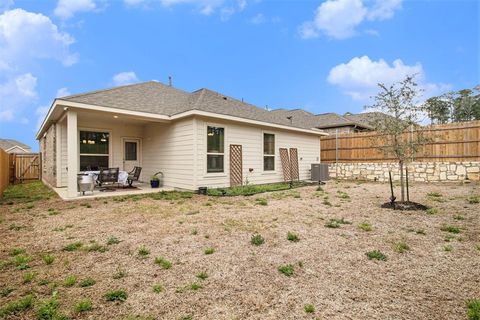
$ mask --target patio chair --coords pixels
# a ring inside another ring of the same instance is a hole
[[[114,190],[113,188],[109,187],[103,187],[102,189],[102,185],[112,185],[116,183],[118,184],[119,168],[117,167],[115,168],[106,168],[100,169],[100,172],[97,180],[99,187],[101,187],[100,191],[110,191]]]
[[[128,176],[127,181],[129,187],[132,187],[132,185],[134,181],[138,181],[139,179],[142,168],[142,167],[135,166],[131,172],[128,172]]]

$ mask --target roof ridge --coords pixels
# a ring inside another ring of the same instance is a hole
[[[149,81],[148,81],[137,83],[124,85],[118,86],[102,89],[89,91],[72,95],[60,97],[57,98],[60,99],[67,99],[74,98],[82,96],[101,92],[105,92],[123,88],[135,86],[142,85],[149,83],[158,83],[158,82],[151,80]]]

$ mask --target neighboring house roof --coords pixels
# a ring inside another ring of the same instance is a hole
[[[387,116],[378,112],[374,112],[355,114],[349,114],[342,116],[335,113],[313,114],[304,110],[298,109],[290,110],[282,109],[278,109],[271,112],[284,117],[291,117],[292,123],[303,126],[312,127],[322,129],[349,126],[354,126],[368,129],[372,129],[372,122],[377,115]]]
[[[58,100],[63,100],[82,103],[99,106],[117,108],[128,110],[158,114],[168,116],[173,116],[188,111],[197,110],[258,121],[305,129],[311,129],[315,128],[305,121],[299,122],[293,122],[281,115],[208,89],[200,89],[191,93],[184,91],[153,81],[148,82],[102,90],[64,97]]]
[[[0,139],[0,148],[6,151],[8,151],[13,148],[18,147],[22,149],[26,152],[30,152],[31,151],[31,147],[25,144],[13,139]]]

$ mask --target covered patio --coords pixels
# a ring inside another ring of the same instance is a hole
[[[163,119],[147,118],[131,114],[104,112],[97,110],[87,110],[70,106],[65,106],[55,125],[52,133],[46,132],[40,143],[48,144],[49,133],[55,137],[51,143],[56,152],[46,153],[43,166],[46,171],[50,165],[56,174],[48,182],[62,199],[71,199],[114,196],[158,192],[167,188],[152,188],[149,183],[151,176],[158,172],[162,172],[160,152],[161,148],[156,147],[153,153],[149,146],[147,150],[144,145],[150,145],[154,139],[149,132],[162,133],[169,124]],[[88,174],[94,178],[94,191],[79,192],[78,185],[78,180],[81,174]],[[117,170],[117,180],[103,185],[98,183],[101,177],[100,170],[109,168]],[[141,172],[130,188],[127,178],[135,167],[141,167]],[[55,159],[49,159],[49,154],[55,154]]]

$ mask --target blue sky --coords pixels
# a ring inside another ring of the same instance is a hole
[[[280,108],[303,108],[314,113],[337,112],[361,112],[375,91],[377,83],[397,81],[414,72],[427,97],[451,90],[474,87],[480,83],[480,4],[474,0],[439,0],[433,1],[369,0],[285,1],[250,0],[76,0],[40,1],[0,0],[0,137],[17,139],[38,149],[35,135],[39,122],[55,97],[139,81],[156,80],[166,83],[172,74],[174,87],[190,91],[205,87],[246,101],[261,107]]]

